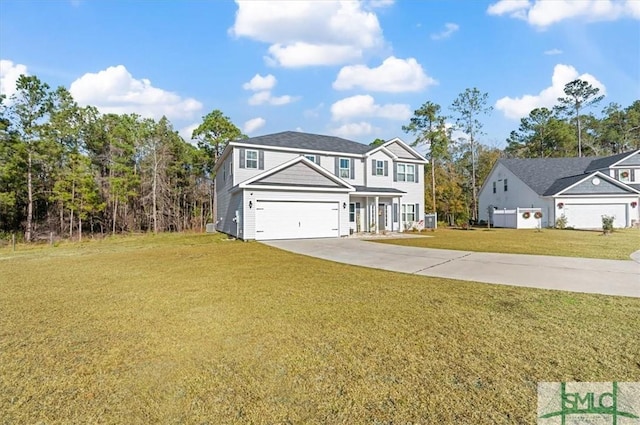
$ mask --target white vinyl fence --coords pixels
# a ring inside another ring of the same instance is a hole
[[[542,228],[542,210],[539,208],[517,208],[515,209],[497,209],[492,212],[492,226],[495,227],[507,228],[526,229]],[[540,217],[539,218],[535,217],[537,213]]]

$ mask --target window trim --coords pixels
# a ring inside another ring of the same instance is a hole
[[[375,175],[378,176],[384,176],[384,161],[382,160],[376,160]]]
[[[347,179],[351,177],[351,158],[347,158],[341,157],[339,159],[339,165],[338,169],[339,175],[338,177],[343,178],[347,178]],[[342,162],[343,160],[347,162],[347,164],[346,168],[342,166]]]
[[[245,149],[245,168],[250,169],[258,169],[259,165],[259,155],[258,150]],[[250,159],[249,156],[250,152],[255,154],[255,159]],[[249,166],[249,161],[255,161],[255,166]]]

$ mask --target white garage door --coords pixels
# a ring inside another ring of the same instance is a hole
[[[256,201],[256,240],[311,238],[339,237],[339,202],[303,202],[281,201]]]
[[[567,225],[575,228],[584,229],[602,229],[602,215],[615,216],[614,227],[626,227],[627,220],[626,213],[626,204],[566,204],[563,211],[568,220]]]

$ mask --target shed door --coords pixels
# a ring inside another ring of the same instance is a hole
[[[256,201],[256,240],[312,238],[339,237],[339,202],[306,202],[284,201]]]
[[[622,227],[626,227],[627,220],[626,213],[626,204],[565,204],[563,212],[567,219],[567,225],[579,229],[602,229],[602,215],[615,216],[614,227],[618,228]]]

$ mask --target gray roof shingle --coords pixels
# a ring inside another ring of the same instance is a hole
[[[313,151],[337,152],[342,153],[359,154],[363,154],[374,148],[360,143],[337,137],[298,132],[290,131],[286,131],[278,133],[254,137],[236,141],[240,143],[264,146],[291,148]]]
[[[591,163],[585,170],[586,173],[599,170],[605,169],[617,162],[633,154],[636,151],[631,151],[629,152],[621,153],[619,154],[601,158],[594,159]]]
[[[502,159],[498,161],[502,164],[536,192],[540,195],[545,196],[553,193],[548,193],[552,188],[556,193],[566,187],[574,183],[569,183],[570,179],[565,179],[573,176],[583,178],[586,169],[593,160],[598,158],[590,157],[584,157],[580,158],[548,158],[526,159]],[[555,184],[557,180],[559,184]]]

